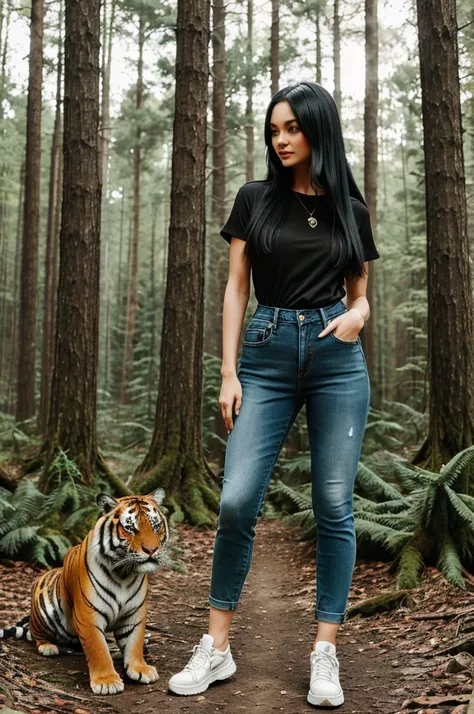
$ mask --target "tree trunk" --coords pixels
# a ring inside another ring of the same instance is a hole
[[[254,82],[253,73],[254,69],[253,60],[253,0],[248,0],[247,5],[247,17],[248,27],[246,57],[246,77],[245,81],[247,97],[245,115],[246,139],[246,182],[254,180],[254,127],[253,104],[253,96]]]
[[[104,188],[107,186],[107,181],[110,135],[110,94],[112,51],[116,14],[116,10],[117,4],[116,0],[111,0],[110,11],[110,20],[108,28],[104,22],[104,45],[103,49],[104,53],[102,92],[101,125],[101,136],[99,160],[99,164],[101,183]],[[104,15],[105,17],[106,5],[104,2]]]
[[[338,109],[339,114],[341,115],[342,104],[341,83],[341,46],[340,29],[339,0],[334,0],[333,23],[333,46],[334,68],[334,99]]]
[[[6,379],[6,375],[8,360],[8,348],[9,348],[7,336],[8,332],[8,316],[11,311],[8,296],[9,292],[8,285],[9,240],[7,240],[8,230],[7,231],[8,217],[6,207],[8,206],[5,194],[2,194],[2,204],[5,209],[1,211],[0,218],[0,285],[3,286],[3,298],[0,304],[0,384],[4,384]]]
[[[218,507],[218,491],[202,452],[202,376],[205,222],[205,189],[206,121],[208,82],[209,0],[178,0],[175,111],[174,115],[168,271],[162,334],[167,336],[161,341],[159,390],[155,418],[155,427],[149,451],[135,474],[145,480],[141,486],[142,492],[150,491],[157,484],[163,485],[168,495],[167,502],[177,519],[184,515],[195,524],[213,524]]]
[[[222,354],[222,307],[227,275],[228,254],[223,249],[219,229],[226,221],[226,192],[227,178],[226,165],[227,143],[226,88],[225,13],[225,0],[216,0],[213,4],[213,29],[212,34],[213,62],[212,75],[213,79],[212,92],[212,168],[211,225],[216,229],[211,231],[208,241],[205,337],[205,352],[217,356]]]
[[[27,106],[27,130],[25,176],[25,191],[20,298],[18,371],[16,420],[22,421],[32,417],[35,412],[35,362],[37,311],[38,253],[40,222],[41,131],[44,0],[32,0],[28,95]]]
[[[15,257],[13,283],[12,304],[11,338],[10,343],[10,363],[9,378],[7,394],[7,413],[13,413],[15,399],[16,365],[18,344],[17,340],[18,330],[18,315],[19,311],[18,300],[20,269],[20,256],[22,232],[23,207],[24,195],[24,184],[25,164],[23,160],[20,171],[19,190],[19,196],[17,217],[16,238]]]
[[[158,306],[157,301],[156,270],[156,238],[158,214],[158,209],[160,205],[160,199],[157,195],[154,200],[152,215],[151,246],[150,265],[149,303],[150,315],[150,323],[149,327],[150,333],[149,357],[147,383],[148,383],[148,408],[147,406],[148,417],[151,421],[152,415],[152,395],[154,388],[156,375],[154,365],[156,346],[156,319]]]
[[[141,126],[140,113],[143,103],[143,53],[145,38],[145,20],[140,14],[139,23],[138,52],[138,65],[136,95],[137,120],[136,141],[134,149],[134,195],[133,218],[133,235],[131,251],[127,306],[122,380],[121,397],[121,403],[126,404],[130,402],[129,388],[133,374],[133,345],[135,333],[136,319],[138,304],[138,294],[137,289],[138,275],[139,242],[140,220],[140,190],[141,168]]]
[[[0,385],[5,384],[8,359],[10,356],[10,361],[16,346],[7,340],[8,330],[7,312],[10,312],[10,325],[13,324],[16,302],[9,305],[7,281],[7,264],[8,256],[6,223],[7,201],[6,190],[7,170],[4,160],[0,167],[0,283],[3,287],[0,303]],[[1,132],[5,133],[4,101],[7,95],[6,89],[8,80],[6,65],[8,53],[8,42],[12,8],[11,0],[7,1],[6,8],[2,2],[0,6],[0,48],[1,56],[0,99],[0,118]],[[8,395],[6,402],[8,406]],[[8,391],[10,391],[10,381]]]
[[[378,37],[377,0],[365,0],[365,41],[366,63],[366,76],[364,122],[364,187],[365,197],[370,214],[372,229],[376,237],[377,225],[377,182],[378,148],[377,132],[378,122]],[[374,282],[375,267],[373,261],[369,267],[369,276],[367,290],[367,297],[371,312],[371,318],[364,329],[362,335],[363,344],[369,375],[375,376],[375,355],[373,331],[376,320],[376,312]],[[378,379],[374,382],[372,402],[377,406],[381,405],[382,385]]]
[[[456,0],[417,0],[424,139],[427,233],[428,347],[429,379],[430,384],[429,405],[430,424],[427,437],[413,462],[425,465],[436,471],[456,453],[472,444],[474,415],[474,355],[470,260],[467,227],[466,196],[462,136],[458,59]],[[466,482],[460,487],[465,492]]]
[[[43,323],[43,335],[40,398],[39,419],[39,426],[42,433],[47,427],[50,398],[51,378],[54,349],[54,322],[57,287],[55,280],[57,273],[56,269],[58,232],[57,227],[57,205],[60,200],[60,188],[58,180],[60,172],[62,132],[61,97],[62,67],[62,41],[63,5],[60,1],[59,14],[59,34],[57,70],[56,107],[51,153],[47,237],[45,259],[45,273]]]
[[[322,58],[321,35],[321,30],[320,26],[321,18],[321,7],[318,1],[315,11],[315,36],[316,54],[315,58],[316,62],[316,82],[320,85],[322,82]]]
[[[279,68],[279,0],[272,0],[272,10],[271,33],[271,94],[272,96],[279,90],[279,75],[280,77]]]
[[[100,4],[94,0],[67,0],[65,18],[64,143],[63,205],[60,235],[60,261],[55,351],[48,430],[43,448],[47,459],[39,485],[46,491],[55,483],[53,461],[59,450],[67,451],[67,456],[76,463],[84,483],[89,485],[97,472],[108,472],[98,452],[96,434],[99,300],[101,188],[98,161]],[[111,478],[118,491],[127,492],[119,481]]]
[[[206,291],[208,308],[207,312],[206,351],[220,358],[222,357],[222,315],[224,296],[228,274],[228,251],[223,249],[219,228],[225,223],[227,211],[226,207],[227,179],[226,165],[227,145],[226,85],[225,18],[225,0],[219,0],[213,4],[213,55],[214,56],[212,110],[213,143],[212,150],[213,161],[211,210],[212,214],[211,226],[216,226],[218,230],[213,230],[209,239],[209,269],[207,274],[209,278],[208,286]],[[214,432],[225,441],[226,430],[216,401]],[[217,442],[217,448],[221,450]]]

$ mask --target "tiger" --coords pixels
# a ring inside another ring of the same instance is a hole
[[[124,690],[124,682],[115,669],[105,636],[105,632],[112,632],[123,657],[127,676],[137,682],[148,684],[157,681],[159,676],[155,667],[147,664],[143,657],[148,581],[148,574],[156,571],[165,558],[165,550],[169,540],[168,522],[160,507],[165,495],[163,489],[158,489],[153,494],[141,496],[133,495],[116,499],[105,493],[98,493],[96,502],[102,514],[82,542],[67,551],[62,566],[43,573],[33,582],[28,626],[25,619],[19,624],[27,626],[0,631],[0,636],[22,636],[35,641],[38,651],[45,656],[56,656],[65,648],[83,649],[87,661],[92,692],[99,695],[118,694]]]

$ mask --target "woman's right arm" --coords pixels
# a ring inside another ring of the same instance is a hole
[[[219,403],[222,416],[229,433],[233,428],[233,409],[235,401],[235,414],[239,413],[242,401],[242,389],[237,376],[237,356],[241,331],[250,293],[250,272],[251,268],[250,259],[244,256],[245,241],[233,236],[231,242],[229,256],[229,273],[224,297],[223,312],[223,352],[221,372],[222,382]]]

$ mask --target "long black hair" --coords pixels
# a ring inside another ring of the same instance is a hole
[[[264,131],[268,172],[258,199],[254,204],[247,230],[245,254],[251,256],[271,252],[275,235],[289,211],[292,198],[292,167],[284,167],[272,145],[271,117],[273,109],[278,102],[285,100],[290,104],[300,129],[305,135],[311,146],[310,180],[315,192],[317,186],[323,186],[326,195],[325,199],[332,210],[334,221],[334,234],[331,239],[331,254],[336,266],[344,267],[355,276],[363,276],[364,253],[351,203],[351,196],[366,204],[357,186],[346,157],[340,120],[336,104],[329,92],[315,82],[303,81],[281,89],[273,95],[266,112]]]

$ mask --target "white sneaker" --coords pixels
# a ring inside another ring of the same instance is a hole
[[[218,650],[213,646],[214,638],[208,634],[204,634],[199,644],[193,646],[193,655],[182,671],[172,676],[168,685],[172,692],[183,695],[194,695],[204,692],[213,681],[228,679],[236,670],[236,666],[231,653],[229,644],[225,651]]]
[[[310,687],[307,698],[308,703],[318,706],[338,706],[344,703],[344,698],[343,691],[339,682],[339,664],[336,654],[336,647],[332,643],[324,641],[320,641],[316,643],[316,649],[311,652],[311,668]]]

